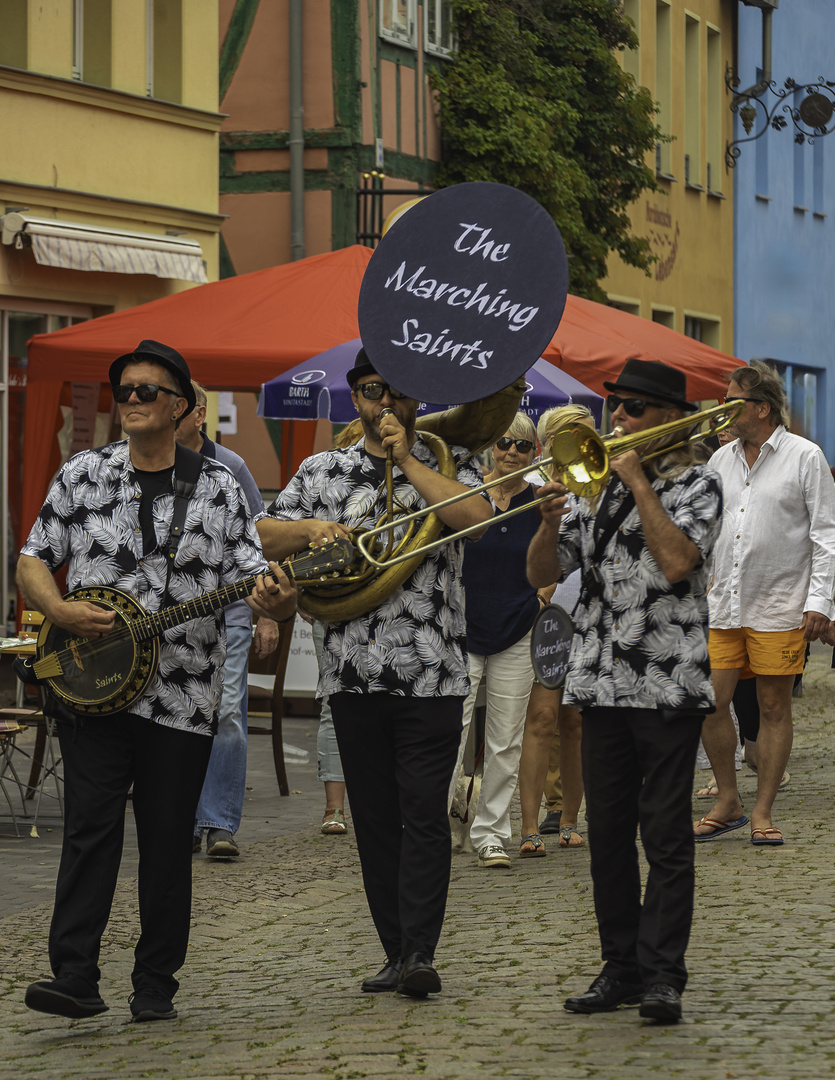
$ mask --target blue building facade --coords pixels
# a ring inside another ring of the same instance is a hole
[[[742,360],[765,359],[774,361],[784,374],[792,408],[792,429],[820,444],[830,464],[835,464],[835,305],[832,294],[835,266],[835,134],[797,143],[797,129],[785,107],[798,109],[807,91],[792,90],[783,103],[767,88],[758,96],[767,109],[788,122],[783,130],[770,129],[753,141],[738,143],[739,154],[734,172],[735,215],[734,220],[734,351]],[[738,7],[738,91],[744,91],[769,78],[781,93],[788,78],[805,85],[821,78],[835,82],[835,2],[831,0],[781,0],[740,0]],[[741,114],[734,118],[734,140],[744,140],[762,131],[765,121],[764,108],[758,107],[753,129],[746,135]],[[825,92],[819,103],[832,98]]]

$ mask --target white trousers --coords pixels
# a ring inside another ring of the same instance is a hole
[[[470,838],[476,852],[488,844],[507,848],[511,842],[510,806],[517,781],[527,707],[533,681],[533,673],[530,657],[530,632],[519,641],[504,651],[489,656],[469,655],[471,692],[464,705],[462,740],[450,795],[450,803],[463,758],[477,694],[482,679],[486,679],[485,745],[482,780],[478,805],[470,830]]]

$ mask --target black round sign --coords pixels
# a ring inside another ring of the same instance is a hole
[[[565,680],[569,665],[569,660],[574,630],[570,616],[559,605],[547,604],[538,614],[533,627],[531,637],[531,659],[536,681],[549,689],[556,689],[562,686]]]
[[[359,296],[358,319],[363,344],[377,372],[400,391],[418,400],[464,402],[479,400],[509,385],[539,358],[555,332],[564,309],[568,286],[568,266],[564,245],[554,221],[534,199],[509,186],[483,182],[462,184],[437,191],[410,208],[384,235],[366,268]]]

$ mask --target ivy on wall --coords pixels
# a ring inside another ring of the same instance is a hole
[[[654,121],[655,109],[650,93],[621,68],[616,51],[638,44],[633,25],[623,14],[619,0],[452,0],[458,44],[457,54],[430,76],[438,101],[443,153],[436,179],[438,187],[469,181],[493,181],[515,186],[538,200],[553,217],[561,232],[569,255],[571,293],[595,300],[606,300],[598,282],[605,276],[608,254],[615,250],[624,262],[648,272],[654,260],[647,239],[632,234],[627,209],[643,191],[658,189],[654,172],[644,164],[645,157],[664,136]]]

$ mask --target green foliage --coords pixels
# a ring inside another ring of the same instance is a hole
[[[637,44],[632,23],[623,16],[619,0],[451,0],[458,38],[458,53],[430,77],[438,99],[443,147],[436,183],[441,186],[470,181],[494,181],[518,187],[539,201],[557,222],[569,255],[571,292],[596,300],[606,299],[597,282],[605,276],[608,253],[616,250],[626,263],[648,271],[652,260],[647,239],[631,235],[627,208],[644,190],[657,190],[654,172],[644,165],[644,157],[663,136],[654,121],[655,108],[649,92],[621,69],[615,51]]]

